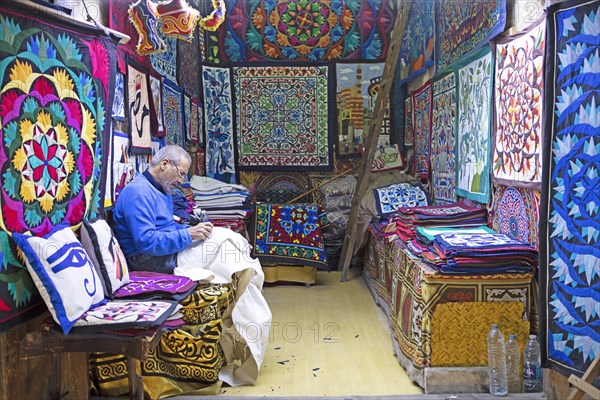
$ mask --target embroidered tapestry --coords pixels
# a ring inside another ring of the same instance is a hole
[[[415,174],[424,178],[428,178],[430,170],[431,140],[431,124],[432,102],[432,89],[431,82],[427,82],[423,86],[412,93],[413,101],[413,120],[414,142]]]
[[[206,176],[228,183],[236,183],[236,176],[234,162],[233,112],[232,95],[230,79],[230,70],[226,68],[203,66],[203,78],[204,98],[206,146]]]
[[[84,30],[74,24],[62,21],[21,4],[11,7],[11,2],[0,5],[0,81],[0,167],[1,173],[0,185],[0,331],[6,330],[32,317],[45,308],[9,232],[44,236],[60,223],[76,225],[84,218],[94,218],[101,215],[104,202],[105,158],[114,87],[116,44],[104,36],[101,31],[88,28]]]
[[[127,64],[127,98],[129,125],[129,131],[131,139],[131,144],[130,152],[133,154],[150,154],[151,150],[150,145],[151,140],[150,107],[150,94],[147,70],[140,66],[130,63]]]
[[[183,40],[177,40],[177,66],[178,81],[184,92],[189,94],[192,97],[198,98],[200,91],[200,73],[201,53],[198,52],[199,46],[198,42],[199,32],[195,33],[192,42],[190,42]]]
[[[191,143],[196,144],[198,143],[199,133],[199,115],[200,111],[198,105],[198,100],[195,98],[191,98],[190,119],[190,133],[189,138]]]
[[[438,9],[436,13],[439,17],[438,44],[437,70],[441,71],[459,60],[464,56],[486,44],[490,40],[504,31],[506,20],[506,0],[473,1],[469,0],[441,0],[437,5]]]
[[[332,158],[331,143],[329,139],[329,123],[330,111],[329,105],[334,102],[328,87],[329,77],[327,66],[302,67],[298,66],[262,66],[260,67],[233,67],[233,78],[236,102],[238,165],[240,169],[251,170],[296,170],[300,168],[307,170],[332,169]],[[205,107],[208,116],[209,107]]]
[[[116,72],[115,77],[115,86],[113,103],[112,108],[112,118],[118,120],[123,121],[125,118],[125,94],[124,83],[125,75],[119,72]]]
[[[393,128],[390,137],[390,143],[394,143],[399,144],[402,154],[405,154],[405,104],[407,95],[406,92],[406,84],[398,84],[394,78],[394,80],[391,91],[390,105]]]
[[[493,62],[489,45],[465,59],[458,65],[457,76],[458,119],[457,124],[457,183],[456,194],[481,203],[487,204],[489,198],[490,182],[489,152],[492,98],[492,80]]]
[[[543,69],[546,19],[544,17],[540,22],[515,36],[501,38],[496,41],[495,88],[495,124],[492,157],[492,172],[494,181],[509,186],[539,188],[541,183],[542,161],[542,132]]]
[[[321,232],[321,220],[322,208],[314,204],[294,204],[284,205],[261,203],[257,203],[253,216],[254,222],[250,229],[252,247],[251,255],[258,258],[263,262],[268,262],[307,266],[328,269],[327,258]]]
[[[139,39],[139,35],[134,25],[130,22],[128,12],[130,5],[135,2],[132,0],[110,0],[109,5],[109,28],[127,35],[131,38],[127,43],[118,45],[117,52],[117,63],[119,71],[125,75],[127,72],[127,57],[145,68],[150,68],[150,62],[149,58],[138,54],[136,50]]]
[[[130,155],[129,149],[130,145],[129,137],[127,134],[117,131],[112,131],[112,138],[113,143],[112,154],[113,158],[112,171],[111,169],[113,186],[111,187],[113,203],[116,203],[118,196],[127,183],[132,180],[136,173],[135,156]]]
[[[172,37],[164,39],[167,48],[166,52],[150,55],[150,62],[153,69],[165,79],[167,79],[173,82],[177,82],[176,70],[177,62],[177,39]]]
[[[430,200],[428,194],[420,184],[402,183],[398,183],[379,188],[373,189],[373,192],[378,213],[379,216],[387,216],[395,214],[400,207],[405,207],[426,206],[430,205]]]
[[[516,240],[533,245],[538,249],[539,241],[538,227],[540,200],[540,192],[532,189],[507,187],[497,184],[493,184],[493,191],[492,204],[489,213],[489,218],[492,228],[496,231],[504,234]]]
[[[183,108],[182,113],[184,117],[184,129],[185,133],[184,135],[185,139],[184,143],[191,139],[191,114],[192,110],[191,97],[186,94],[184,94]]]
[[[407,24],[404,30],[394,78],[395,84],[399,84],[410,81],[415,77],[424,73],[426,69],[434,65],[435,29],[435,2],[431,1],[413,1],[411,5],[407,20]]]
[[[456,130],[456,74],[453,72],[437,79],[433,83],[432,129],[431,138],[431,154],[432,194],[436,205],[456,202],[456,156],[455,152]]]
[[[183,145],[183,137],[184,133],[182,112],[182,96],[181,89],[176,85],[167,79],[163,79],[163,88],[162,95],[163,97],[164,119],[166,135],[166,144],[174,144]]]
[[[545,165],[543,183],[542,213],[544,222],[541,226],[540,252],[542,256],[540,275],[542,325],[547,335],[542,337],[543,354],[551,365],[566,375],[573,373],[581,376],[600,353],[600,316],[598,309],[600,294],[600,246],[598,239],[600,228],[600,202],[598,192],[600,185],[600,123],[599,116],[600,69],[598,44],[600,40],[600,1],[571,1],[551,6],[548,12],[545,95],[546,102],[544,106],[546,116],[544,153]]]
[[[156,128],[152,130],[152,135],[160,137],[164,136],[165,131],[163,119],[164,112],[163,111],[162,95],[163,91],[162,86],[162,78],[153,74],[149,75],[150,81],[151,98],[153,107],[152,110],[154,112],[156,119]]]
[[[336,94],[337,116],[337,154],[341,156],[358,156],[368,132],[374,110],[376,98],[380,85],[384,67],[384,63],[364,63],[358,64],[336,63],[336,79],[337,83]],[[389,104],[385,104],[386,109],[380,132],[379,140],[380,144],[390,144],[390,113]]]
[[[392,7],[392,2],[381,0],[366,0],[346,1],[342,0],[302,1],[291,0],[277,1],[251,0],[253,1],[229,1],[226,21],[214,32],[205,31],[208,61],[216,63],[225,62],[250,62],[276,60],[295,61],[358,60],[385,60],[391,33],[395,20],[395,11]]]
[[[405,129],[404,146],[414,146],[414,134],[413,111],[413,107],[414,109],[412,93],[406,97],[405,102]]]
[[[308,202],[308,196],[297,198],[309,190],[309,182],[306,173],[294,172],[284,172],[271,171],[267,172],[259,172],[253,187],[253,192],[256,201],[259,201],[278,204],[290,202],[292,199],[295,202]]]

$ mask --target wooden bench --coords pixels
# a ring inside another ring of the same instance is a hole
[[[136,370],[136,360],[145,361],[149,351],[158,345],[162,336],[161,331],[149,336],[140,336],[132,337],[106,333],[85,333],[71,332],[65,336],[60,330],[46,327],[44,329],[27,333],[20,343],[21,353],[25,358],[51,354],[52,358],[50,385],[50,399],[62,399],[60,378],[61,366],[60,357],[61,353],[78,352],[88,353],[102,352],[126,355],[127,361],[130,399],[143,400],[144,394],[142,378]],[[81,367],[87,369],[87,363]]]

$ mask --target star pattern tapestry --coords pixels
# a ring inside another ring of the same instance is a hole
[[[296,170],[300,168],[307,170],[332,169],[332,148],[329,134],[330,106],[334,100],[330,95],[329,86],[329,68],[325,66],[312,66],[308,67],[294,66],[258,66],[256,67],[234,67],[233,74],[238,130],[238,165],[240,169],[251,170]]]
[[[437,62],[437,68],[439,72],[449,67],[471,52],[479,48],[504,31],[506,22],[506,0],[490,0],[484,1],[462,0],[440,0],[436,14],[439,16],[438,43],[437,49],[438,53]]]
[[[166,135],[166,144],[176,144],[183,145],[183,138],[184,132],[183,128],[182,103],[182,95],[181,90],[178,86],[166,79],[163,79],[163,98],[164,116]]]
[[[413,92],[413,119],[414,141],[415,175],[420,176],[423,178],[428,178],[430,170],[431,140],[432,88],[430,80],[417,90]]]
[[[431,147],[432,194],[436,205],[456,202],[456,156],[455,152],[456,130],[456,74],[453,72],[433,81],[433,93]]]
[[[492,97],[493,63],[490,47],[486,46],[471,56],[463,60],[458,64],[457,77],[458,88],[457,93],[458,102],[457,127],[457,185],[456,194],[487,205],[490,192],[490,172],[489,159]]]
[[[277,60],[296,61],[361,60],[385,60],[391,32],[395,19],[395,12],[392,8],[393,3],[385,0],[323,0],[319,1],[299,0],[283,0],[279,1],[261,0],[229,0],[226,20],[216,32],[205,31],[207,55],[207,60],[214,63],[225,62],[251,62]]]
[[[12,8],[10,3],[1,3],[0,8],[0,112],[0,169],[2,173],[0,183],[0,332],[34,316],[45,308],[11,237],[11,232],[26,233],[41,236],[50,232],[54,226],[64,222],[74,226],[85,218],[100,217],[105,199],[103,191],[106,163],[104,159],[109,131],[107,122],[111,117],[116,65],[116,44],[99,30],[81,28],[20,4]]]
[[[206,176],[228,183],[236,183],[234,151],[232,96],[230,77],[230,70],[226,68],[203,66],[204,109],[205,113],[204,119],[206,139]]]
[[[546,331],[542,338],[542,351],[549,364],[566,375],[573,373],[580,377],[600,353],[600,315],[598,308],[600,293],[600,246],[598,239],[600,232],[600,133],[600,48],[600,1],[579,1],[563,2],[550,7],[548,11],[545,95],[545,131],[544,158],[542,213],[540,256],[541,322]]]
[[[541,186],[542,154],[543,77],[545,32],[545,17],[542,20],[515,36],[499,38],[496,42],[495,87],[495,124],[492,157],[492,177],[494,181],[508,186],[538,188]]]

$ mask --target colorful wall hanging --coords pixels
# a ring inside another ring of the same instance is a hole
[[[112,178],[113,186],[111,187],[113,204],[115,204],[120,193],[127,183],[132,180],[135,175],[136,170],[135,163],[135,156],[131,155],[129,150],[130,146],[129,136],[125,133],[114,130],[112,133],[112,140],[113,144],[112,153]]]
[[[506,22],[506,0],[473,1],[469,0],[440,0],[436,14],[439,18],[439,28],[437,32],[438,42],[437,70],[440,71],[448,67],[472,51],[479,48],[504,31]]]
[[[132,1],[116,0],[110,0],[109,5],[109,28],[125,34],[129,36],[130,40],[123,44],[119,44],[117,50],[117,63],[119,71],[125,75],[127,72],[127,61],[128,57],[142,66],[150,68],[150,60],[147,56],[143,56],[137,53],[137,45],[139,41],[139,35],[134,26],[129,20],[128,11]]]
[[[151,94],[149,87],[147,69],[141,66],[133,64],[130,61],[127,66],[127,106],[129,121],[129,131],[132,145],[130,151],[133,154],[150,154],[151,130],[151,111],[150,98]]]
[[[93,218],[101,215],[104,202],[105,148],[109,131],[107,123],[110,117],[114,86],[116,44],[100,31],[63,21],[22,4],[4,2],[0,6],[0,82],[0,168],[2,175],[0,186],[0,331],[7,330],[39,313],[44,307],[11,237],[12,232],[41,236],[50,232],[54,226],[64,222],[73,225],[79,224],[83,218]]]
[[[173,82],[177,82],[176,68],[177,64],[177,39],[173,38],[165,38],[166,47],[166,51],[159,54],[153,54],[149,57],[151,66],[160,76]]]
[[[230,70],[226,68],[203,66],[204,108],[205,112],[206,152],[206,176],[228,183],[236,183],[234,151],[232,98],[230,76]]]
[[[163,90],[162,87],[162,79],[160,76],[153,74],[149,75],[150,82],[150,86],[152,105],[153,106],[152,110],[156,117],[156,128],[152,128],[152,135],[155,136],[160,137],[164,136],[165,132],[164,123],[164,115],[162,97]]]
[[[363,145],[372,119],[377,94],[379,90],[384,67],[384,63],[362,63],[358,64],[342,63],[336,63],[336,80],[337,84],[336,93],[337,115],[337,154],[341,156],[358,156]],[[386,104],[384,120],[380,131],[379,144],[385,145],[390,143],[390,117],[389,104]]]
[[[159,14],[160,25],[160,29],[164,36],[168,38],[175,38],[188,41],[192,41],[194,35],[194,31],[200,15],[199,11],[193,8],[184,0],[171,0],[162,2],[157,5],[157,10]]]
[[[112,108],[112,118],[118,120],[123,121],[125,118],[125,92],[124,85],[125,75],[119,72],[116,72],[115,77],[115,83],[114,98]]]
[[[200,75],[200,64],[202,60],[201,53],[198,52],[199,48],[199,35],[195,35],[191,42],[177,40],[177,71],[178,81],[184,92],[189,94],[190,96],[198,98],[200,93],[201,82]]]
[[[457,91],[458,101],[456,154],[457,152],[457,195],[486,204],[489,198],[490,190],[490,135],[493,80],[493,63],[490,47],[486,46],[471,56],[464,59],[457,66]]]
[[[235,94],[238,132],[238,165],[240,169],[253,170],[288,170],[302,168],[306,170],[332,169],[332,147],[329,138],[329,124],[331,99],[329,88],[329,68],[325,66],[289,67],[277,66],[233,67],[233,77]],[[210,109],[206,106],[207,124]]]
[[[190,130],[191,126],[191,119],[192,105],[190,96],[184,93],[184,97],[182,113],[184,117],[184,129],[185,133],[184,136],[187,141],[191,139],[191,134]]]
[[[539,240],[538,229],[540,202],[540,191],[531,189],[507,187],[499,184],[494,184],[492,202],[490,209],[490,217],[491,227],[496,231],[504,234],[516,240],[533,245],[538,249],[538,244]]]
[[[225,0],[212,0],[212,4],[214,9],[209,15],[201,19],[198,23],[202,29],[210,31],[214,31],[219,28],[225,19],[226,11]]]
[[[456,73],[451,73],[436,79],[433,84],[432,128],[431,137],[431,154],[432,194],[436,205],[456,202],[456,156],[455,152],[456,138]]]
[[[423,178],[428,178],[430,170],[431,140],[431,124],[432,102],[432,89],[431,82],[427,82],[421,87],[412,93],[413,101],[413,117],[414,141],[415,175],[420,176]]]
[[[391,92],[390,107],[392,122],[394,127],[390,135],[390,143],[395,144],[393,143],[399,144],[402,153],[405,153],[404,140],[405,142],[405,112],[406,90],[406,85],[397,84],[394,80]]]
[[[598,44],[600,40],[600,1],[584,1],[578,0],[557,4],[548,8],[545,96],[545,122],[544,165],[543,180],[540,252],[541,325],[545,326],[542,345],[543,356],[551,367],[566,375],[573,373],[580,377],[600,353],[600,314],[598,310],[600,295],[600,245],[598,241],[600,229],[600,202],[599,198],[600,176],[600,125],[599,116],[600,69]]]
[[[402,43],[399,52],[394,79],[397,84],[411,80],[415,77],[424,73],[426,69],[434,65],[435,29],[435,2],[431,1],[413,1],[410,7],[406,26],[403,33]]]
[[[166,79],[163,79],[163,101],[166,135],[166,144],[176,144],[183,145],[183,136],[184,134],[182,110],[182,95],[181,90],[178,86]]]
[[[189,138],[192,143],[197,144],[199,136],[199,113],[198,100],[194,98],[191,99],[190,120],[190,134]]]
[[[138,54],[145,56],[166,51],[166,45],[157,31],[157,24],[158,14],[155,2],[149,0],[139,0],[129,6],[128,10],[129,20],[134,26],[138,34],[138,40],[136,50]]]
[[[414,109],[412,93],[405,98],[405,127],[404,146],[414,146],[414,134],[413,111],[413,107]]]
[[[496,182],[510,186],[539,188],[541,184],[542,162],[543,71],[544,61],[545,29],[546,21],[545,17],[524,31],[514,36],[496,39],[495,84],[495,124],[492,155],[492,177]]]
[[[206,32],[207,58],[209,62],[251,62],[275,60],[300,61],[351,60],[385,60],[391,32],[395,18],[392,2],[381,0],[366,0],[348,1],[340,0],[306,1],[287,0],[281,1],[243,1],[233,0],[228,2],[228,14],[225,23],[215,32]]]

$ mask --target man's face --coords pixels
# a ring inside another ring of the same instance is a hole
[[[177,186],[187,181],[187,174],[189,170],[190,166],[189,162],[184,158],[176,161],[172,160],[163,160],[166,168],[163,169],[163,171],[160,184],[165,192],[169,193]]]

